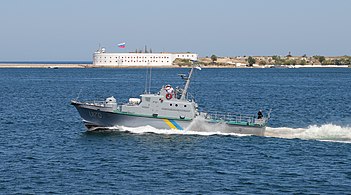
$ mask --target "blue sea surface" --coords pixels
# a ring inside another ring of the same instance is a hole
[[[271,120],[264,137],[230,135],[219,132],[210,132],[188,135],[181,132],[165,133],[161,130],[148,133],[141,131],[122,132],[118,131],[98,132],[87,132],[78,113],[70,103],[70,99],[102,100],[113,95],[120,102],[126,102],[129,97],[136,97],[145,90],[146,69],[0,69],[0,194],[286,194],[351,194],[351,69],[305,69],[204,69],[196,71],[190,90],[203,110],[256,114],[259,109],[263,109],[266,114],[272,108]],[[187,73],[189,69],[152,69],[152,91],[156,93],[163,84],[183,85],[183,81],[177,77],[177,73]]]

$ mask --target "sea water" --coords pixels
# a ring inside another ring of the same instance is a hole
[[[77,98],[84,100],[102,100],[113,95],[119,103],[126,102],[129,97],[137,97],[145,90],[146,69],[0,69],[0,194],[203,194],[280,194],[284,193],[329,194],[349,194],[351,190],[351,69],[208,69],[196,70],[190,88],[190,92],[204,111],[216,111],[255,114],[261,109],[266,113],[272,108],[270,123],[265,137],[245,136],[237,134],[223,133],[215,129],[205,129],[198,131],[156,129],[146,125],[138,128],[119,127],[102,132],[86,132],[78,113],[70,103],[70,99]],[[162,85],[169,84],[176,86],[185,84],[176,74],[188,73],[189,69],[152,69],[151,92],[157,92]]]

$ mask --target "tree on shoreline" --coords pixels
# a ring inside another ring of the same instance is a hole
[[[272,55],[272,60],[274,60],[274,65],[280,65],[284,64],[283,60],[279,57],[281,56],[274,55],[273,57]]]
[[[214,55],[211,55],[212,64],[213,62],[214,64],[217,60],[217,56],[213,54]]]
[[[266,65],[268,63],[264,60],[260,60],[259,63],[259,65]]]
[[[252,65],[256,63],[256,61],[253,57],[249,56],[247,60],[249,65],[250,66],[254,66]]]
[[[324,56],[313,56],[313,58],[314,58],[320,62],[320,64],[324,64],[322,63],[326,60]]]

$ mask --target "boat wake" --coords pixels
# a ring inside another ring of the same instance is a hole
[[[198,117],[192,121],[188,128],[183,130],[169,129],[158,129],[148,125],[139,127],[127,127],[123,126],[109,127],[105,127],[104,126],[103,131],[114,131],[127,132],[137,134],[142,134],[151,133],[158,134],[179,135],[200,135],[205,136],[216,135],[235,136],[239,137],[246,136],[252,136],[248,134],[241,134],[225,132],[224,129],[225,128],[224,124],[219,124],[215,126],[211,126],[204,122],[205,118]]]
[[[148,126],[134,127],[127,127],[121,126],[113,127],[109,127],[108,130],[112,131],[116,131],[127,132],[135,134],[144,134],[151,133],[158,134],[177,135],[200,135],[204,136],[217,135],[223,135],[238,136],[236,137],[243,136],[251,136],[249,135],[233,133],[224,133],[220,131],[212,130],[214,131],[195,131],[184,129],[186,130],[179,130],[171,129],[173,130],[165,129],[157,129],[151,126],[146,125]]]
[[[281,127],[275,128],[267,127],[266,129],[265,136],[270,137],[284,138],[293,139],[295,138],[300,139],[308,139],[324,141],[338,142],[351,143],[351,128],[350,126],[346,126],[344,127],[332,124],[325,124],[320,126],[316,125],[312,125],[306,128],[295,128]]]
[[[184,129],[185,130],[173,129],[158,129],[154,127],[148,125],[144,126],[136,127],[116,126],[112,127],[92,127],[87,131],[113,131],[126,132],[136,134],[143,134],[152,133],[157,134],[180,135],[200,135],[204,136],[217,135],[225,135],[241,137],[244,136],[251,136],[248,134],[241,134],[225,132],[225,128],[224,124],[219,124],[215,126],[211,126],[206,123],[204,118],[202,117],[198,117],[192,121],[188,128]]]
[[[332,124],[326,124],[320,126],[316,125],[312,125],[306,128],[298,128],[280,127],[276,128],[268,127],[266,128],[265,137],[272,137],[290,139],[295,139],[314,140],[334,142],[351,143],[351,127],[349,126],[344,127]],[[213,126],[209,126],[201,120],[196,120],[190,125],[188,129],[182,130],[157,129],[151,126],[131,127],[118,126],[116,127],[105,127],[104,130],[110,131],[114,131],[127,132],[135,134],[147,134],[147,133],[175,135],[198,135],[205,136],[216,135],[235,136],[239,137],[246,136],[252,136],[246,134],[228,133],[223,131],[220,125],[214,128]],[[190,129],[201,129],[199,130],[192,130]]]

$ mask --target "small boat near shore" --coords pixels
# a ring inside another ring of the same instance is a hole
[[[188,75],[182,74],[178,75],[185,81],[184,87],[178,87],[174,88],[170,85],[165,85],[156,93],[146,92],[140,95],[140,98],[129,98],[129,102],[120,104],[115,97],[111,96],[102,101],[81,101],[77,99],[71,100],[71,104],[77,109],[84,123],[88,130],[94,130],[105,129],[109,127],[139,127],[148,125],[157,129],[181,130],[202,131],[202,126],[205,125],[211,129],[215,129],[225,133],[233,133],[263,136],[269,119],[269,114],[263,117],[262,113],[257,116],[253,114],[249,115],[232,113],[210,112],[203,112],[199,111],[198,105],[193,98],[189,98],[188,90],[194,69],[193,65]],[[195,124],[195,120],[200,121],[201,125]]]

